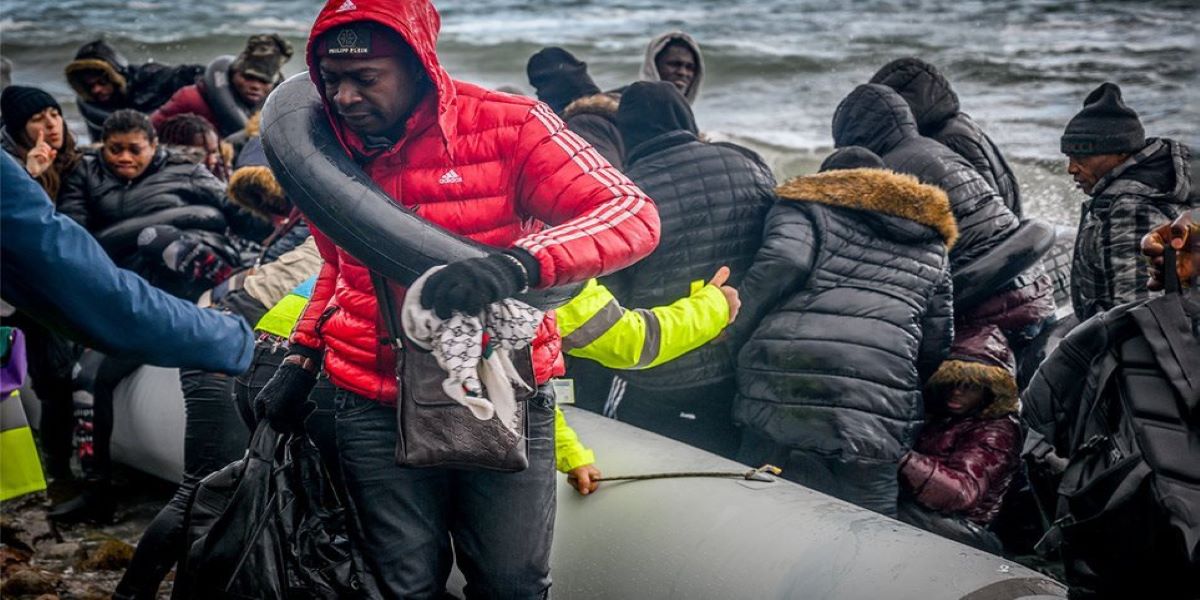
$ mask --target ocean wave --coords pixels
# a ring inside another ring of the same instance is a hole
[[[38,27],[38,23],[33,21],[15,20],[10,17],[5,17],[0,20],[0,31],[7,33],[30,30]]]

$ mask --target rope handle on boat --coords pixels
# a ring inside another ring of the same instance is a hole
[[[740,472],[723,472],[719,471],[707,472],[669,472],[621,476],[608,476],[591,479],[596,482],[627,481],[640,481],[662,479],[685,478],[715,478],[738,479],[763,482],[774,482],[773,476],[779,476],[783,470],[771,464],[765,464],[758,468]]]

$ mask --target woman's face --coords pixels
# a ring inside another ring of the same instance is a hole
[[[984,406],[989,401],[990,393],[986,388],[971,384],[960,384],[952,387],[946,392],[946,411],[952,415],[959,416],[972,414]]]
[[[25,131],[31,145],[36,144],[40,136],[53,149],[60,150],[65,142],[65,128],[63,119],[57,108],[49,107],[34,115],[26,124]]]
[[[157,150],[157,143],[149,140],[145,132],[139,130],[135,131],[110,133],[103,141],[102,156],[108,167],[119,177],[126,180],[133,180],[142,174],[150,164]]]

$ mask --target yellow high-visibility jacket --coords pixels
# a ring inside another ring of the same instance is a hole
[[[558,329],[563,341],[563,351],[572,356],[593,360],[606,367],[617,369],[644,369],[665,363],[701,346],[719,335],[728,323],[729,306],[722,292],[716,286],[695,282],[692,294],[669,305],[648,309],[627,310],[620,305],[608,289],[593,278],[578,295],[556,311]],[[564,472],[594,462],[594,454],[580,442],[575,432],[568,427],[560,411],[557,416],[556,452],[558,469]]]
[[[589,359],[613,369],[643,369],[665,363],[701,346],[719,335],[728,322],[729,306],[722,293],[716,286],[695,282],[692,294],[669,305],[650,309],[625,310],[608,289],[594,279],[587,283],[581,293],[555,312],[564,352],[572,356]],[[315,277],[300,285],[261,318],[255,329],[284,338],[289,336],[312,290]],[[594,453],[583,445],[575,431],[568,425],[560,409],[556,408],[556,468],[563,473],[595,462]]]

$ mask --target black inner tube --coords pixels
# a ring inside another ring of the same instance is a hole
[[[229,69],[236,57],[224,55],[213,60],[207,67],[203,76],[203,88],[205,99],[218,121],[219,136],[224,137],[245,129],[248,119],[247,111],[240,105],[230,79]]]
[[[954,310],[959,313],[967,311],[993,296],[1022,273],[1037,264],[1053,246],[1056,238],[1054,230],[1048,225],[1034,218],[1025,221],[1006,239],[983,255],[960,269],[953,275],[954,299]]]
[[[370,269],[406,286],[432,267],[460,260],[487,255],[497,250],[423,220],[409,209],[392,200],[346,153],[330,127],[321,99],[307,73],[300,73],[280,84],[268,98],[262,112],[262,141],[270,167],[289,198],[320,231]],[[528,291],[516,298],[545,311],[567,302],[582,289],[582,283]]]

